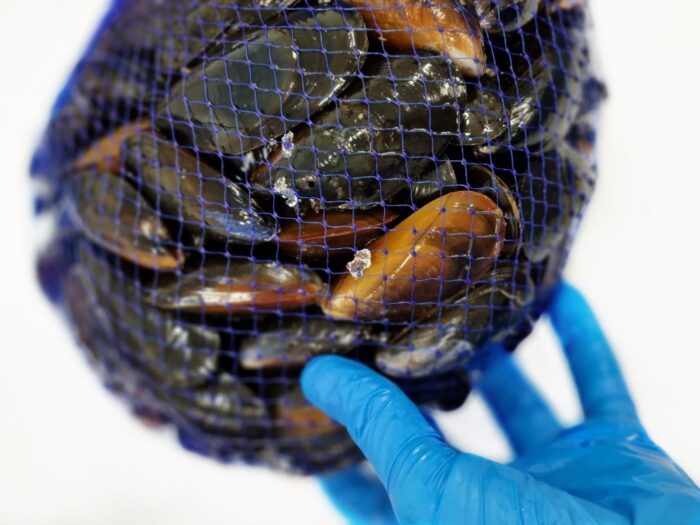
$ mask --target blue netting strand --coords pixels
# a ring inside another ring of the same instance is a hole
[[[345,0],[124,0],[114,3],[56,103],[31,171],[37,182],[36,212],[54,220],[54,236],[39,256],[39,277],[47,295],[65,311],[78,339],[106,386],[126,401],[138,417],[151,426],[174,425],[184,448],[225,461],[245,461],[306,474],[327,471],[360,461],[361,455],[342,428],[306,403],[297,383],[303,366],[314,356],[332,353],[353,357],[392,378],[420,405],[448,410],[461,406],[470,391],[466,371],[487,356],[489,343],[498,342],[513,350],[530,331],[560,277],[576,228],[596,181],[593,161],[595,111],[606,90],[590,71],[585,3],[559,0]]]

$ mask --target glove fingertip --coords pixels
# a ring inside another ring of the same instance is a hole
[[[329,400],[338,398],[339,390],[356,376],[361,375],[364,370],[363,365],[339,356],[320,356],[315,358],[306,365],[302,373],[301,380],[302,391],[310,402],[325,411],[330,410]]]

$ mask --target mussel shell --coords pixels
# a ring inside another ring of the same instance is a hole
[[[528,172],[518,176],[518,189],[523,222],[523,248],[529,260],[536,263],[544,261],[558,246],[575,225],[592,193],[594,181],[593,166],[587,158],[561,142],[553,151],[530,157],[528,161]]]
[[[286,265],[273,262],[251,261],[238,259],[208,260],[203,266],[193,271],[186,273],[175,283],[157,288],[153,302],[161,309],[195,314],[246,315],[298,310],[316,303],[325,295],[325,286],[317,274],[302,265]]]
[[[286,470],[305,472],[313,472],[335,470],[357,462],[361,459],[361,453],[349,436],[344,428],[307,402],[299,387],[295,387],[272,406],[275,421],[274,434],[277,445],[275,453],[277,464]]]
[[[500,341],[516,326],[534,297],[534,284],[525,271],[513,265],[501,265],[471,289],[464,298],[451,305],[443,305],[436,315],[414,328],[408,327],[395,337],[385,349],[379,351],[376,356],[376,364],[382,372],[395,377],[424,377],[445,372],[468,362],[478,349],[488,341]]]
[[[472,147],[492,144],[503,138],[508,129],[509,121],[509,109],[498,85],[485,79],[477,85],[469,85],[469,96],[467,101],[459,107],[461,117],[458,141],[462,146]]]
[[[281,252],[307,261],[326,262],[330,259],[343,258],[351,258],[354,251],[364,248],[372,240],[387,231],[389,225],[400,216],[390,208],[379,208],[365,211],[361,210],[335,211],[309,214],[296,221],[287,221],[277,237]]]
[[[222,175],[223,168],[216,169],[209,165],[193,150],[182,147],[155,134],[139,134],[126,141],[125,148],[126,164],[137,177],[136,182],[143,194],[169,218],[179,221],[195,238],[222,243],[226,242],[248,244],[268,241],[274,238],[277,232],[277,225],[270,214],[264,214],[259,206],[250,196],[248,191]]]
[[[502,252],[506,255],[515,252],[521,243],[522,219],[518,201],[507,184],[486,165],[472,163],[466,166],[466,184],[468,189],[486,195],[494,201],[503,212],[507,227],[505,240]]]
[[[203,384],[215,374],[221,346],[221,336],[214,330],[203,325],[183,321],[169,313],[158,310],[145,302],[151,290],[141,285],[114,266],[101,254],[97,253],[90,247],[83,245],[79,251],[79,268],[88,275],[100,307],[104,310],[113,334],[112,345],[132,365],[163,385],[178,387],[191,387]]]
[[[85,235],[93,242],[113,253],[133,263],[146,268],[169,271],[179,268],[184,263],[184,257],[179,247],[175,245],[160,216],[129,182],[119,175],[104,172],[93,169],[85,169],[68,175],[67,180],[70,190],[70,206],[77,223]]]
[[[458,189],[463,189],[463,186],[458,186],[458,178],[451,161],[444,159],[436,165],[432,166],[428,165],[418,177],[416,180],[411,180],[411,186],[412,190],[411,195],[414,204],[422,205],[441,196]]]
[[[281,319],[273,319],[261,324],[259,334],[248,336],[241,344],[239,352],[239,361],[244,368],[253,369],[285,367],[301,367],[315,356],[325,354],[347,354],[373,337],[370,326],[347,322],[334,321],[321,317],[285,317]]]
[[[176,417],[197,430],[241,438],[262,435],[269,424],[269,415],[264,402],[255,396],[251,389],[235,376],[222,375],[212,382],[194,389],[182,390],[162,390],[158,395],[173,411]]]
[[[73,267],[66,278],[64,301],[65,310],[74,328],[78,340],[85,351],[89,360],[97,371],[106,386],[116,391],[124,391],[127,383],[134,381],[135,374],[125,365],[125,361],[112,346],[113,333],[111,323],[109,318],[99,302],[88,272],[82,267]]]
[[[273,24],[249,32],[244,36],[224,45],[222,52],[205,57],[202,63],[175,85],[158,110],[158,123],[166,131],[173,128],[178,135],[201,151],[230,155],[239,155],[268,144],[271,140],[281,136],[297,124],[304,122],[343,88],[362,65],[367,44],[365,26],[358,13],[350,11],[300,9],[287,12],[277,26]]]
[[[481,25],[489,32],[507,32],[517,30],[532,20],[537,13],[540,0],[461,0],[463,4],[466,2],[473,3],[477,13],[480,18]]]
[[[63,96],[62,103],[56,107],[45,137],[56,159],[66,166],[76,159],[77,155],[96,140],[117,130],[127,121],[140,119],[145,116],[154,97],[157,83],[154,77],[152,65],[147,57],[142,57],[127,50],[114,50],[103,53],[94,53],[78,66]]]
[[[161,71],[177,71],[189,64],[202,58],[207,48],[222,41],[235,39],[244,28],[264,24],[279,14],[279,10],[296,3],[298,0],[200,0],[193,2],[189,0],[169,0],[160,4],[171,4],[171,9],[159,15],[166,30],[161,32],[158,50]]]
[[[376,37],[382,44],[382,48],[387,47],[394,51],[398,51],[397,55],[414,53],[418,50],[430,50],[444,56],[448,56],[456,68],[466,76],[481,76],[486,68],[486,58],[484,50],[482,31],[472,11],[463,9],[452,0],[428,2],[413,0],[404,0],[396,2],[388,2],[384,0],[348,0],[348,3],[359,8],[367,24],[375,30]]]
[[[147,120],[143,119],[124,124],[111,133],[99,139],[80,155],[71,168],[75,170],[79,170],[93,167],[99,171],[108,172],[108,173],[119,174],[122,166],[121,161],[121,154],[123,143],[131,137],[136,135],[148,129],[150,124]]]
[[[451,193],[424,206],[366,248],[371,256],[370,264],[359,277],[346,273],[333,285],[330,297],[321,304],[327,316],[338,319],[407,319],[466,289],[485,275],[492,267],[501,250],[505,231],[503,213],[490,198],[474,192],[463,191]]]
[[[320,201],[323,209],[344,209],[365,208],[381,205],[407,186],[407,172],[418,173],[430,164],[457,134],[459,117],[456,105],[465,92],[464,84],[454,80],[448,63],[441,56],[400,56],[370,61],[363,70],[363,78],[355,81],[336,105],[314,117],[312,128],[304,127],[294,132],[293,145],[273,150],[267,163],[252,175],[251,181],[263,190],[274,193],[280,185],[290,189],[303,201]]]

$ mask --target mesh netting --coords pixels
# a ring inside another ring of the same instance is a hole
[[[42,184],[36,208],[55,222],[54,236],[41,255],[38,272],[47,294],[65,309],[83,348],[107,385],[150,425],[172,425],[184,447],[226,461],[241,460],[299,472],[328,471],[362,458],[342,428],[305,403],[298,381],[303,365],[316,355],[334,353],[360,360],[396,381],[418,404],[445,409],[460,407],[469,392],[467,369],[493,340],[513,349],[528,334],[560,275],[575,228],[594,184],[592,113],[605,91],[589,72],[585,4],[567,0],[418,0],[283,0],[134,0],[115,3],[57,103],[32,172]]]

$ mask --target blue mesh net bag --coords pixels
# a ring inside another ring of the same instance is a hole
[[[605,90],[590,72],[585,3],[563,0],[149,0],[126,0],[114,3],[57,102],[32,167],[38,182],[37,212],[53,221],[53,238],[39,254],[39,277],[48,296],[62,308],[102,381],[148,424],[171,426],[185,448],[225,461],[244,461],[302,473],[329,471],[362,459],[343,429],[305,402],[298,381],[303,365],[316,355],[334,353],[360,360],[395,380],[419,405],[449,410],[460,406],[468,395],[467,371],[492,340],[512,349],[529,333],[559,278],[576,228],[594,186],[593,113]]]

